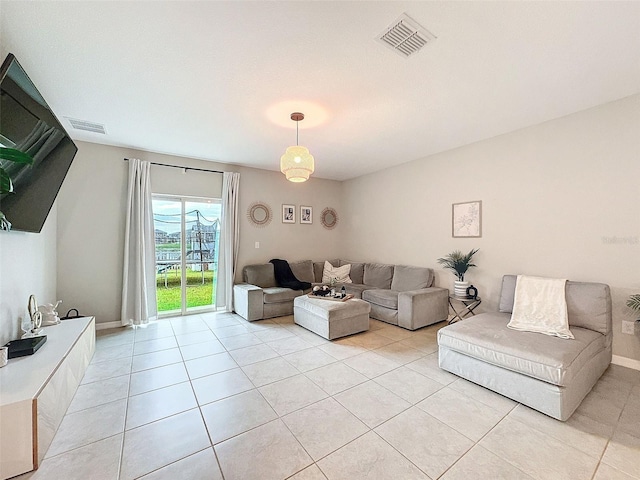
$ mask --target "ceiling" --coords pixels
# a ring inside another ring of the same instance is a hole
[[[579,111],[640,92],[640,2],[461,2],[439,1],[412,2],[242,1],[30,2],[0,0],[0,54],[14,53],[74,139],[273,170],[279,170],[279,159],[286,147],[295,143],[295,124],[288,116],[298,110],[307,116],[300,126],[300,144],[309,148],[316,160],[316,177],[345,180]],[[405,59],[374,40],[404,12],[438,37],[415,55]],[[72,130],[65,116],[106,125],[107,135]]]

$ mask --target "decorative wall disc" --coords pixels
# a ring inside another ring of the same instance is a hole
[[[264,227],[270,223],[273,217],[271,207],[267,204],[263,202],[253,202],[249,207],[247,211],[247,216],[251,224],[257,227]]]
[[[327,229],[333,229],[337,225],[338,221],[338,215],[336,211],[330,207],[326,207],[321,213],[320,220],[323,226]]]

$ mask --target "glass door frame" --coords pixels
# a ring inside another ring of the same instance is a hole
[[[166,311],[162,312],[158,311],[158,318],[165,318],[179,315],[181,316],[212,312],[217,310],[215,301],[212,297],[212,304],[208,305],[192,307],[187,307],[187,270],[186,247],[186,203],[191,202],[212,203],[210,202],[221,203],[222,199],[218,198],[152,193],[152,200],[159,200],[180,202],[180,250],[181,290],[181,305],[180,309]]]

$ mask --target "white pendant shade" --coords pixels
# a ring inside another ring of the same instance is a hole
[[[294,182],[303,182],[309,179],[309,177],[314,171],[314,158],[305,147],[296,145],[288,147],[285,152],[280,161],[280,168],[282,173],[286,176],[287,180]]]
[[[308,149],[302,146],[298,145],[298,125],[300,121],[304,119],[304,114],[300,112],[293,112],[290,119],[296,122],[296,145],[288,147],[285,152],[280,161],[280,167],[281,171],[290,182],[303,182],[308,180],[310,175],[314,172],[314,157],[310,154]]]

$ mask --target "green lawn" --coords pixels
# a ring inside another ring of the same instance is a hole
[[[202,272],[197,272],[187,268],[187,307],[211,306],[215,288],[214,283],[215,276],[213,271],[204,271],[204,285],[202,282]],[[181,292],[180,283],[181,273],[179,269],[167,271],[165,288],[165,273],[158,274],[156,278],[157,284],[157,295],[158,311],[163,312],[174,310],[180,310],[181,306]]]
[[[166,244],[156,244],[156,250],[159,251],[167,250],[172,251],[180,251],[180,244],[178,243],[168,243]]]

